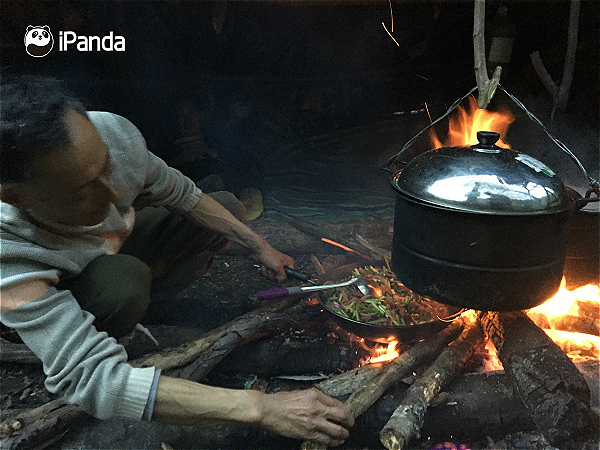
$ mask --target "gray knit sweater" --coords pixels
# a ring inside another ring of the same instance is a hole
[[[190,180],[148,151],[144,139],[138,129],[125,118],[106,112],[89,112],[89,118],[108,147],[113,164],[111,183],[120,193],[107,218],[101,224],[90,227],[69,227],[32,220],[27,213],[0,201],[0,288],[5,289],[27,280],[42,279],[53,285],[63,278],[76,276],[96,257],[107,252],[110,245],[103,235],[122,232],[128,225],[122,216],[133,207],[137,209],[147,206],[164,206],[178,213],[186,213],[198,202],[202,193]],[[127,357],[125,349],[105,333],[97,331],[93,325],[94,317],[82,309],[71,293],[51,288],[45,295],[36,300],[0,314],[1,322],[16,330],[25,343],[42,360],[48,391],[63,395],[69,403],[79,405],[88,413],[99,418],[122,418],[140,420],[147,403],[155,372],[155,368],[133,368],[126,363]]]

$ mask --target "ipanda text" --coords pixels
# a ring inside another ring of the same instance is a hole
[[[125,38],[122,36],[115,36],[111,30],[108,35],[102,37],[98,36],[78,36],[74,31],[59,31],[59,51],[67,51],[69,46],[75,44],[77,50],[81,52],[98,51],[125,51]]]

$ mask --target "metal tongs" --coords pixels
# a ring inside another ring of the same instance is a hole
[[[297,286],[260,291],[257,293],[256,298],[260,300],[275,298],[304,293],[314,292],[346,286],[355,285],[363,295],[373,295],[372,288],[368,285],[368,281],[361,277],[355,277],[347,281],[334,284],[319,285],[313,286]]]

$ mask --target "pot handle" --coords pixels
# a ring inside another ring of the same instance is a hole
[[[584,207],[590,203],[600,201],[600,195],[598,192],[598,190],[594,190],[591,186],[586,193],[585,197],[580,197],[575,200],[575,209],[578,210],[582,209]],[[596,194],[594,198],[591,198],[592,194]]]
[[[552,135],[538,118],[526,108],[524,104],[519,100],[507,91],[504,87],[499,84],[498,89],[502,90],[516,105],[520,107],[533,122],[540,126],[549,138],[564,152],[573,160],[587,178],[590,184],[590,187],[587,192],[585,199],[581,199],[583,205],[578,208],[580,208],[590,202],[598,201],[600,196],[600,183],[589,175],[588,173],[576,156],[570,151],[566,145]],[[590,199],[592,193],[596,194],[596,199]]]

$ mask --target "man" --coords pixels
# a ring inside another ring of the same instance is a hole
[[[167,377],[154,368],[131,368],[124,349],[113,338],[130,333],[148,306],[152,279],[165,274],[177,259],[205,255],[204,265],[225,242],[221,236],[250,248],[263,276],[280,282],[286,279],[284,266],[293,267],[293,260],[273,248],[236,218],[230,210],[243,217],[243,211],[232,197],[222,196],[219,200],[231,210],[198,189],[193,182],[149,152],[139,131],[125,118],[106,112],[86,112],[80,103],[66,95],[57,81],[38,77],[22,77],[1,85],[0,224],[1,250],[0,317],[4,326],[12,328],[43,362],[47,388],[99,418],[150,420],[183,425],[198,425],[220,421],[252,423],[289,437],[314,440],[329,445],[340,445],[354,421],[349,407],[315,390],[268,394],[247,390],[230,390]]]

